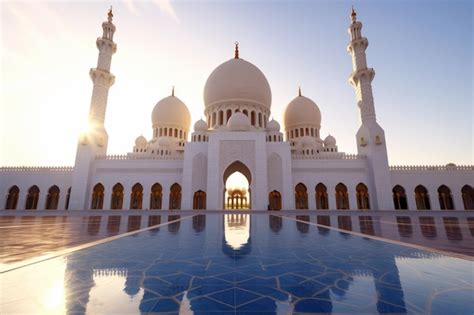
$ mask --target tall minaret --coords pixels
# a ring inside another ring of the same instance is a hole
[[[88,209],[87,200],[89,200],[90,192],[88,188],[90,185],[91,170],[97,155],[105,155],[107,151],[108,135],[104,126],[109,88],[113,85],[115,78],[110,71],[112,56],[116,51],[117,47],[113,41],[113,37],[115,32],[115,26],[112,22],[113,17],[112,8],[109,9],[107,21],[102,23],[103,35],[96,40],[96,45],[99,51],[97,67],[90,69],[89,73],[93,83],[93,88],[89,113],[89,127],[87,131],[81,135],[78,143],[74,169],[72,179],[70,203],[70,209],[75,210]]]
[[[97,66],[96,68],[92,68],[89,73],[93,83],[93,88],[89,116],[89,129],[94,132],[95,139],[90,140],[96,140],[96,144],[103,149],[99,153],[106,154],[108,138],[104,125],[109,88],[114,84],[115,76],[110,71],[112,56],[117,51],[117,45],[113,42],[113,38],[115,31],[115,26],[112,22],[113,18],[112,8],[109,9],[107,21],[103,22],[102,25],[103,32],[102,37],[97,38],[96,45],[99,51]]]
[[[380,210],[393,209],[392,195],[391,190],[391,182],[384,131],[377,122],[371,83],[375,75],[374,68],[367,68],[366,50],[368,46],[368,42],[367,38],[362,36],[362,23],[357,20],[357,16],[353,7],[350,15],[351,23],[348,29],[351,39],[346,49],[352,57],[353,70],[349,78],[349,81],[355,90],[356,94],[357,103],[360,110],[361,124],[356,136],[357,142],[358,153],[367,157],[370,174],[371,188],[371,199],[372,203],[371,208]]]

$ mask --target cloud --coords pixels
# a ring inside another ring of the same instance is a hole
[[[152,0],[152,1],[160,10],[162,12],[165,14],[169,17],[170,17],[178,23],[180,23],[180,21],[172,4],[172,0]],[[123,1],[129,11],[133,14],[137,16],[139,15],[139,11],[136,5],[137,0],[125,0]]]
[[[128,10],[134,15],[138,16],[139,14],[138,10],[134,3],[134,0],[124,0],[124,2]]]
[[[160,10],[179,23],[180,21],[176,14],[175,10],[171,2],[171,0],[153,0],[153,1],[160,9]]]

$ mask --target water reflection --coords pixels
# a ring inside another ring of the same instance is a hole
[[[436,313],[435,303],[442,303],[455,313],[470,311],[469,296],[444,297],[436,291],[454,292],[467,284],[472,264],[431,253],[355,236],[348,239],[336,231],[307,224],[316,218],[302,215],[295,224],[287,219],[272,215],[267,219],[264,215],[230,214],[226,215],[201,215],[179,221],[180,216],[168,216],[168,228],[154,235],[144,232],[76,252],[67,256],[64,277],[66,313],[106,313],[167,312],[174,313],[255,311],[273,313],[311,312],[316,313],[407,313],[424,312],[428,306]],[[352,217],[360,222],[360,229],[374,233],[379,230],[372,216]],[[24,280],[16,284],[20,287],[28,284],[24,277],[26,271],[41,272],[41,263],[16,270],[10,274]],[[146,220],[134,218],[124,221],[127,231],[131,224],[135,228],[138,222],[152,226],[161,223],[161,216],[151,216]],[[415,235],[412,222],[403,215],[393,221],[403,226],[399,231],[408,234],[406,226],[411,226],[411,235]],[[339,227],[353,228],[350,215],[335,219]],[[97,218],[87,218],[87,230],[97,227]],[[461,222],[447,218],[451,232],[457,233],[455,226]],[[329,216],[322,216],[316,221],[330,224]],[[109,217],[106,222],[108,231],[110,222],[121,223]],[[319,229],[325,229],[327,234],[316,233]],[[427,271],[412,272],[425,267]],[[8,291],[7,302],[12,297]],[[41,287],[42,283],[34,283]]]
[[[250,215],[246,214],[226,214],[223,221],[224,227],[224,236],[225,244],[229,246],[234,250],[238,250],[245,246],[245,245],[249,243],[250,235]]]
[[[269,215],[269,226],[272,232],[278,234],[281,229],[282,229],[283,223],[283,218],[280,216],[273,215]]]
[[[206,224],[206,215],[197,215],[192,218],[193,222],[193,228],[196,233],[199,233],[205,230]]]
[[[296,221],[296,226],[299,232],[304,234],[309,232],[309,225],[305,222],[310,222],[310,217],[307,215],[297,215],[296,218],[299,221]]]
[[[434,219],[434,217],[419,217],[419,221],[421,230],[423,236],[430,239],[433,239],[437,237],[437,231]]]
[[[446,233],[446,235],[449,240],[453,240],[458,241],[462,240],[463,238],[459,224],[459,222],[458,218],[454,217],[443,217],[444,225]]]
[[[411,218],[406,216],[397,216],[396,218],[397,222],[398,230],[401,237],[411,237],[413,234],[413,228],[411,224]]]

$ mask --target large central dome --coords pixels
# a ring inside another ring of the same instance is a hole
[[[255,103],[270,109],[271,103],[271,90],[268,82],[264,74],[253,64],[237,57],[229,60],[218,66],[210,75],[205,85],[204,92],[204,101],[206,107],[221,103],[235,103],[236,101],[240,103]]]

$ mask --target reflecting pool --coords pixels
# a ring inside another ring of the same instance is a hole
[[[145,231],[142,217],[122,219],[118,226],[129,232],[121,236],[117,227],[117,218],[88,216],[84,229],[91,234],[111,233],[116,239],[105,242],[101,241],[60,256],[4,272],[0,275],[2,284],[0,313],[89,314],[133,314],[137,313],[226,314],[355,313],[401,313],[472,314],[474,310],[474,262],[470,260],[374,239],[380,224],[370,216],[357,216],[352,219],[320,216],[297,216],[291,217],[261,214],[236,214],[182,216],[148,216]],[[401,230],[395,225],[394,230],[408,237],[415,227],[408,228],[406,218],[401,220]],[[357,233],[324,227],[331,225],[332,220],[342,229],[351,230],[355,229]]]

